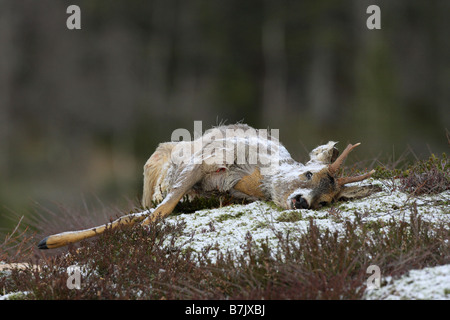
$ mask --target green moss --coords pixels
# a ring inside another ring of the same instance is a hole
[[[221,222],[232,219],[235,219],[239,218],[245,214],[245,212],[238,212],[238,213],[234,215],[230,214],[223,214],[219,216],[215,219],[217,222]]]
[[[266,221],[258,221],[254,226],[252,230],[254,231],[261,228],[265,228],[270,224]]]
[[[297,211],[286,211],[282,213],[281,214],[276,220],[280,222],[294,222],[298,221],[303,220],[303,217],[301,212]]]
[[[183,213],[192,213],[201,210],[209,209],[213,209],[227,206],[235,204],[246,204],[250,202],[242,199],[237,199],[232,197],[228,194],[220,194],[212,193],[207,196],[196,197],[190,200],[188,196],[184,196],[182,200],[178,202],[172,214],[175,215]],[[152,201],[152,205],[155,209],[161,202]]]
[[[384,224],[380,221],[367,221],[365,222],[364,223],[364,229],[367,231],[372,231],[379,232],[384,226]]]
[[[264,203],[270,207],[270,208],[279,212],[286,210],[280,207],[272,201],[268,201]]]
[[[407,175],[407,170],[403,171],[399,169],[386,169],[388,168],[381,166],[379,166],[375,168],[375,172],[372,176],[372,178],[379,179],[388,179],[396,177],[403,176]]]
[[[208,198],[204,197],[197,197],[191,200],[186,196],[179,202],[175,208],[174,211],[175,214],[180,213],[192,213],[199,210],[217,208],[221,206],[221,201],[220,197],[213,196]]]

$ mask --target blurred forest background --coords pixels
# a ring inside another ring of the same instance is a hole
[[[30,211],[37,202],[48,208],[60,204],[72,206],[98,202],[120,207],[140,198],[142,185],[142,167],[159,142],[168,141],[174,128],[185,128],[193,132],[194,119],[203,121],[203,131],[223,121],[231,123],[241,120],[255,127],[280,129],[280,139],[296,159],[304,160],[310,150],[322,142],[338,140],[342,149],[348,141],[364,143],[350,161],[379,159],[387,161],[409,150],[409,156],[425,158],[432,153],[448,152],[446,129],[450,129],[450,1],[446,0],[339,0],[302,1],[298,0],[113,0],[64,1],[60,0],[0,0],[0,227],[9,223],[4,218],[11,211],[20,215]],[[81,30],[68,30],[66,9],[71,3],[81,7]],[[381,30],[368,30],[366,8],[373,3],[381,8]]]

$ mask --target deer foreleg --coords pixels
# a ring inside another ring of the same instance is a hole
[[[188,170],[183,170],[176,180],[171,190],[165,198],[155,209],[152,214],[145,219],[142,223],[144,225],[150,224],[152,222],[158,219],[163,219],[172,213],[172,212],[178,203],[182,198],[196,183],[200,181],[203,177],[200,165],[195,167]]]

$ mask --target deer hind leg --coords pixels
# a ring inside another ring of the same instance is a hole
[[[148,160],[144,166],[144,178],[143,189],[142,204],[144,208],[151,208],[153,205],[153,201],[159,202],[163,200],[164,194],[169,188],[167,174],[170,164],[171,153],[176,144],[176,143],[169,142],[167,143],[161,143]]]
[[[146,211],[139,213],[132,214],[124,216],[110,223],[84,230],[65,232],[49,236],[38,243],[38,248],[43,249],[48,249],[57,248],[72,243],[96,236],[104,232],[108,229],[114,229],[120,226],[131,225],[143,221],[142,224],[148,224],[158,218],[163,218],[170,214],[186,192],[187,192],[203,177],[200,164],[191,167],[181,166],[176,174],[177,178],[170,191],[162,203],[150,212]],[[155,178],[164,180],[166,184],[168,180],[164,172],[163,176],[159,178],[153,173],[150,180]],[[152,199],[151,188],[148,188],[147,199]],[[148,186],[153,188],[152,183]],[[156,172],[162,172],[158,170]],[[144,188],[144,194],[146,192]]]
[[[84,230],[64,232],[46,237],[38,243],[38,249],[51,249],[60,247],[86,239],[100,235],[108,229],[114,229],[120,226],[133,225],[139,222],[143,221],[142,224],[145,225],[159,218],[164,218],[171,213],[183,196],[197,181],[193,182],[189,179],[195,178],[191,175],[190,176],[180,181],[186,184],[181,184],[182,187],[174,188],[164,200],[157,208],[153,209],[153,213],[151,213],[149,217],[149,211],[145,211],[140,213],[131,214],[121,217],[110,223]]]

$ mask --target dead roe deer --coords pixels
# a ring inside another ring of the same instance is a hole
[[[314,149],[310,154],[310,160],[305,164],[295,161],[283,145],[272,135],[268,134],[266,130],[258,130],[244,124],[213,127],[205,132],[201,137],[191,141],[169,142],[160,144],[144,166],[144,176],[142,205],[149,210],[124,216],[110,223],[84,230],[67,232],[49,236],[42,240],[37,246],[42,249],[55,248],[95,236],[110,228],[140,222],[146,224],[169,215],[181,199],[186,196],[190,198],[224,194],[236,199],[272,201],[284,209],[316,209],[338,200],[347,200],[365,197],[380,190],[378,186],[366,185],[345,186],[350,183],[365,180],[373,174],[374,170],[359,176],[337,178],[336,174],[348,155],[359,143],[353,145],[349,144],[339,157],[339,151],[335,147],[336,143],[331,141]],[[152,203],[160,203],[153,209]]]

